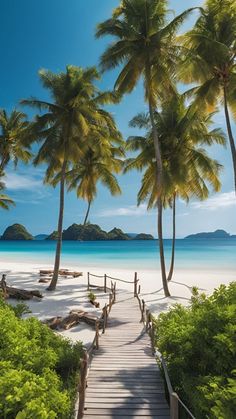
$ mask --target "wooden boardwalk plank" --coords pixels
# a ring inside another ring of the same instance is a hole
[[[140,321],[140,312],[137,300],[133,298],[130,293],[118,295],[117,303],[113,306],[108,319],[108,326],[104,335],[100,338],[98,350],[94,350],[87,383],[84,417],[90,419],[96,418],[113,419],[129,418],[136,419],[140,418],[153,419],[170,419],[170,414],[169,407],[165,398],[164,384],[154,357],[151,350],[151,345],[149,337],[143,330],[143,325]]]

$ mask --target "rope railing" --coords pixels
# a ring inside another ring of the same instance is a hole
[[[154,333],[154,329],[153,324],[152,315],[149,309],[146,308],[146,304],[144,300],[139,298],[140,288],[139,292],[136,296],[138,300],[141,313],[141,318],[140,322],[143,322],[145,326],[146,332],[149,333],[151,339],[152,347],[154,355],[158,358],[162,366],[164,374],[166,385],[168,390],[170,407],[170,419],[181,419],[180,412],[180,404],[187,415],[187,418],[196,419],[188,408],[180,398],[177,393],[174,392],[168,372],[167,366],[165,361],[162,355],[159,351],[155,350]]]
[[[109,304],[105,304],[102,310],[102,314],[101,314],[100,318],[95,321],[95,335],[93,340],[89,348],[84,348],[83,359],[82,357],[80,368],[80,374],[79,395],[79,402],[78,413],[76,419],[82,419],[84,414],[85,399],[87,383],[87,379],[92,356],[94,349],[99,350],[99,338],[105,333],[107,325],[108,317],[112,307],[116,300],[116,284],[111,283],[111,292],[109,295]],[[102,324],[102,334],[98,333],[100,328]]]
[[[110,276],[106,274],[102,275],[96,275],[89,272],[87,274],[87,289],[89,292],[90,288],[98,288],[98,286],[90,283],[90,277],[103,278],[104,280],[103,288],[105,294],[107,291],[107,289],[110,290],[112,289],[107,286],[107,279],[129,284],[133,284],[134,286],[134,297],[136,297],[140,292],[140,284],[138,289],[138,284],[139,280],[137,277],[137,272],[135,272],[133,281],[129,281],[119,278],[115,278]]]

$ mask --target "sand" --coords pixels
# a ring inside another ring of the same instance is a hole
[[[32,262],[23,261],[20,263],[0,262],[0,275],[4,273],[7,274],[7,284],[26,289],[39,289],[45,297],[40,301],[31,300],[26,302],[32,312],[30,315],[35,316],[41,320],[56,316],[65,316],[73,309],[80,309],[86,311],[92,312],[99,316],[101,315],[101,309],[96,309],[88,300],[87,293],[87,271],[99,275],[107,274],[107,275],[129,281],[134,281],[134,272],[127,269],[118,268],[111,270],[110,268],[98,269],[92,269],[85,266],[68,266],[64,263],[63,268],[67,268],[83,272],[83,276],[76,278],[60,278],[55,292],[46,292],[47,284],[42,284],[38,283],[40,269],[51,269],[53,266],[32,263]],[[165,299],[162,288],[160,272],[149,270],[139,271],[138,274],[139,283],[141,287],[141,298],[144,299],[152,313],[157,314],[168,309],[173,304],[180,303],[185,305],[189,304],[191,297],[191,290],[193,286],[197,286],[201,292],[209,294],[221,284],[228,284],[236,279],[236,274],[231,270],[203,270],[199,268],[197,271],[183,270],[175,272],[173,279],[169,285],[171,297]],[[66,331],[59,332],[64,336],[75,342],[81,340],[85,346],[89,347],[93,340],[94,336],[94,329],[83,322],[77,326]],[[108,295],[100,291],[95,291],[98,300],[101,308],[108,302]],[[133,290],[133,284],[125,284],[117,281],[117,289],[123,292],[125,290]],[[103,280],[91,277],[91,282],[96,285],[103,285]],[[13,304],[15,304],[15,300],[8,300]]]

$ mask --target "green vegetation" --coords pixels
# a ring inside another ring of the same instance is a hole
[[[28,232],[24,226],[20,224],[14,224],[11,226],[7,227],[7,228],[4,232],[1,238],[1,240],[32,240],[34,239],[32,235]]]
[[[235,334],[236,330],[235,320],[236,316],[236,283],[231,283],[228,287],[221,285],[209,298],[204,294],[199,294],[197,290],[193,288],[193,295],[190,307],[184,307],[178,304],[166,313],[162,313],[155,321],[155,346],[163,355],[166,360],[171,380],[174,388],[192,410],[197,418],[234,419],[236,408],[236,380],[235,376],[236,354]]]
[[[152,139],[153,133],[151,122],[148,114],[139,114],[131,121],[130,126],[145,130],[145,136],[140,135],[129,138],[126,145],[128,151],[139,153],[133,158],[127,159],[125,171],[133,169],[144,171],[140,189],[138,193],[138,205],[144,202],[148,203],[148,209],[156,208],[160,189],[162,189],[162,208],[170,206],[173,210],[173,224],[172,257],[168,277],[168,282],[172,277],[174,268],[175,248],[176,214],[176,202],[179,197],[187,202],[193,197],[203,200],[209,197],[210,187],[215,191],[219,191],[221,186],[219,176],[221,165],[216,161],[211,159],[203,145],[208,146],[215,144],[225,145],[225,139],[223,131],[219,129],[210,129],[213,123],[211,113],[207,116],[193,105],[186,106],[185,95],[174,94],[164,103],[161,110],[154,113],[154,121],[160,137],[160,146],[163,164],[162,186],[157,182],[154,144]]]
[[[14,419],[52,419],[56,418],[67,419],[71,418],[74,406],[75,394],[82,351],[82,347],[80,343],[73,345],[68,341],[55,334],[47,327],[34,318],[24,320],[18,317],[27,311],[26,305],[22,304],[13,308],[0,299],[0,328],[1,332],[0,341],[0,406],[1,418]]]
[[[235,0],[207,0],[204,6],[200,11],[200,16],[192,29],[182,37],[185,52],[179,75],[182,81],[189,83],[197,83],[197,87],[194,89],[195,97],[195,105],[200,108],[205,109],[206,113],[213,109],[217,109],[217,105],[223,105],[234,171],[234,184],[236,192],[236,152],[235,141],[233,135],[230,111],[235,118],[236,112],[236,71],[235,48],[236,24],[236,4]]]
[[[96,298],[96,296],[93,292],[89,292],[88,295],[88,297],[89,301],[94,302],[95,302]]]
[[[45,182],[53,186],[60,185],[60,200],[57,230],[58,234],[53,276],[48,289],[52,291],[56,288],[60,264],[62,239],[66,180],[68,175],[88,153],[88,149],[94,149],[95,156],[104,155],[108,159],[112,154],[113,147],[122,145],[122,137],[111,114],[102,108],[106,104],[117,102],[117,95],[107,92],[100,92],[95,84],[99,78],[99,74],[95,67],[84,69],[71,65],[66,67],[66,71],[58,74],[45,70],[40,70],[40,79],[44,87],[50,92],[51,102],[34,99],[23,100],[22,104],[27,105],[43,112],[35,117],[35,121],[32,125],[32,142],[39,141],[41,146],[34,160],[34,165],[46,164]]]

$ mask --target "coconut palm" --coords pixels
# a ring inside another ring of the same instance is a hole
[[[105,51],[101,58],[101,66],[103,71],[111,69],[121,65],[122,68],[115,84],[115,88],[122,94],[132,92],[141,77],[144,83],[145,98],[148,104],[152,130],[157,170],[156,169],[157,183],[162,186],[163,168],[158,131],[154,121],[154,111],[159,97],[165,92],[165,96],[168,92],[172,92],[174,88],[171,80],[179,53],[179,49],[175,44],[174,40],[176,32],[185,19],[190,14],[190,9],[178,16],[170,22],[167,22],[168,13],[166,0],[122,0],[119,6],[115,9],[111,18],[98,25],[96,36],[99,37],[108,35],[115,37],[116,41]],[[158,206],[158,232],[162,279],[164,291],[166,296],[170,295],[166,278],[166,274],[164,260],[164,252],[162,230],[162,217],[161,186],[158,191],[159,195]]]
[[[36,136],[41,144],[37,155],[34,160],[35,165],[42,164],[46,164],[47,168],[45,176],[45,182],[55,186],[58,182],[60,186],[60,202],[57,233],[58,231],[58,236],[53,275],[52,280],[49,286],[48,290],[55,290],[57,282],[60,264],[63,222],[65,189],[66,174],[69,170],[71,165],[79,162],[86,150],[89,133],[92,131],[97,133],[100,141],[102,137],[101,132],[105,127],[110,130],[114,136],[119,136],[115,123],[109,113],[103,110],[100,106],[116,98],[113,94],[99,92],[95,86],[95,81],[100,77],[95,67],[84,69],[73,66],[67,66],[65,74],[64,72],[57,74],[44,70],[40,71],[40,78],[44,87],[49,90],[52,98],[51,102],[43,101],[33,98],[21,102],[37,109],[42,112],[36,117],[34,125],[34,136]]]
[[[162,205],[165,209],[169,205],[173,210],[173,232],[171,264],[168,276],[168,281],[172,278],[174,267],[176,222],[176,202],[177,198],[181,198],[188,202],[191,197],[196,197],[201,200],[206,199],[209,195],[209,185],[215,191],[219,191],[220,187],[219,174],[221,167],[217,161],[211,159],[202,147],[203,143],[209,146],[215,143],[224,144],[225,140],[223,133],[220,129],[209,130],[212,120],[212,115],[207,117],[203,114],[195,109],[191,106],[186,107],[184,96],[175,95],[170,101],[164,103],[161,112],[156,111],[154,115],[155,121],[159,134],[163,163]],[[145,129],[147,135],[143,136],[135,136],[130,138],[127,143],[127,150],[135,152],[139,151],[139,154],[133,158],[127,160],[126,171],[133,169],[144,170],[141,187],[138,194],[138,205],[143,202],[147,202],[147,208],[151,209],[157,206],[159,184],[157,183],[155,157],[155,152],[152,139],[152,128],[150,117],[144,113],[134,118],[131,122],[131,126]]]
[[[228,135],[232,157],[234,173],[234,184],[236,192],[236,149],[232,129],[229,109],[231,109],[233,115],[236,116],[236,4],[235,0],[207,0],[193,29],[186,33],[183,39],[186,51],[180,72],[180,77],[182,81],[189,83],[197,83],[198,87],[194,89],[196,96],[196,105],[210,109],[215,108],[218,103],[223,103]]]
[[[29,150],[29,146],[28,141],[30,124],[26,119],[26,115],[20,111],[14,110],[9,114],[3,108],[0,111],[0,171],[3,172],[9,162],[9,161],[13,161],[14,165],[16,166],[19,160],[28,163],[32,156]]]
[[[0,182],[0,208],[7,210],[9,210],[10,206],[10,205],[14,205],[14,201],[7,195],[2,193],[4,191],[5,187],[5,183],[1,181]],[[3,174],[2,172],[0,175],[0,179],[3,175]]]
[[[110,191],[111,195],[116,195],[122,193],[114,173],[119,173],[122,168],[122,160],[118,156],[122,157],[123,153],[120,148],[108,146],[98,153],[98,152],[91,147],[88,148],[80,160],[79,163],[74,166],[71,171],[67,173],[67,182],[69,186],[68,190],[76,189],[77,197],[87,201],[88,205],[84,221],[84,225],[86,225],[88,218],[92,202],[93,202],[97,195],[97,186],[99,181]]]

